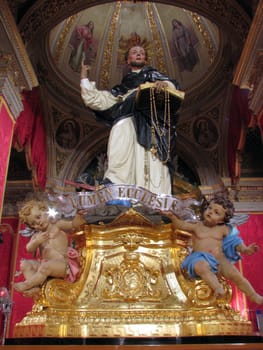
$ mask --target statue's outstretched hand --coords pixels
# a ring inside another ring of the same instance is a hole
[[[90,70],[91,70],[91,66],[86,64],[85,63],[85,59],[83,58],[81,62],[81,67],[80,78],[83,79],[87,78],[87,75]]]
[[[87,223],[87,222],[83,216],[84,212],[83,210],[79,210],[76,214],[72,222],[72,224],[73,228],[77,228],[77,229],[82,225]]]
[[[255,243],[253,243],[248,246],[246,248],[243,253],[248,254],[246,255],[251,255],[256,252],[259,251],[259,246]]]

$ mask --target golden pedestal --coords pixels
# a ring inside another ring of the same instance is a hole
[[[174,337],[220,335],[252,335],[252,324],[241,317],[239,313],[232,309],[229,304],[231,300],[231,287],[223,281],[226,292],[224,299],[216,299],[208,286],[202,281],[192,281],[182,274],[180,263],[188,253],[187,248],[188,233],[173,230],[171,224],[154,223],[133,209],[129,209],[109,224],[86,225],[84,231],[75,234],[76,248],[80,251],[81,273],[79,279],[73,283],[58,279],[50,279],[43,286],[39,298],[35,300],[35,304],[31,312],[26,315],[22,321],[15,326],[14,337],[21,338],[32,337]]]

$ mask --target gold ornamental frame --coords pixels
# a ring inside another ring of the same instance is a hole
[[[216,299],[210,288],[202,281],[189,280],[180,269],[180,263],[188,253],[187,242],[190,236],[187,232],[174,230],[171,224],[163,222],[155,223],[131,207],[110,223],[86,224],[84,230],[76,233],[74,237],[80,256],[81,272],[77,281],[73,283],[60,279],[49,279],[43,286],[40,294],[36,299],[32,310],[14,328],[14,338],[39,337],[73,337],[77,338],[100,337],[170,337],[228,335],[252,335],[251,322],[241,317],[240,313],[231,308],[230,303],[232,295],[231,287],[220,277],[226,292],[224,298]]]

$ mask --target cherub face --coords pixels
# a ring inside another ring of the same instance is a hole
[[[28,225],[35,230],[44,231],[46,230],[49,224],[48,216],[48,212],[38,208],[39,207],[35,206],[31,209],[31,212],[29,216],[28,214],[27,221]]]
[[[226,208],[225,210],[222,205],[211,202],[205,211],[203,215],[204,219],[205,222],[212,226],[220,224],[225,223]]]

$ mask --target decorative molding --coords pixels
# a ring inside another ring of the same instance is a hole
[[[16,119],[23,110],[23,105],[19,89],[16,85],[14,79],[14,73],[11,69],[13,59],[11,55],[3,55],[0,51],[0,91],[2,96],[3,96],[11,111],[14,119]]]
[[[104,50],[103,58],[101,66],[101,71],[100,88],[103,89],[107,89],[107,88],[109,84],[109,75],[108,68],[112,66],[113,49],[114,45],[113,46],[114,40],[114,34],[116,31],[116,29],[119,17],[121,6],[121,2],[119,1],[117,2],[116,2],[114,14],[113,14],[111,23],[109,27],[108,33]]]
[[[16,82],[20,90],[25,89],[31,90],[33,87],[38,86],[38,81],[32,66],[18,30],[12,14],[7,4],[6,0],[1,0],[0,3],[0,32],[3,37],[1,40],[1,49],[3,52],[12,54],[14,57],[13,67],[15,68]]]
[[[250,96],[250,100],[249,104],[250,108],[256,115],[260,112],[262,108],[263,94],[263,84],[262,80],[263,76],[263,42],[263,1],[259,1],[258,6],[245,43],[235,74],[233,81],[233,84],[238,86],[241,88],[246,88],[251,90]]]
[[[250,68],[252,68],[251,71],[250,79],[249,81],[252,88],[251,92],[249,96],[249,105],[250,109],[254,112],[255,115],[259,115],[262,111],[263,103],[262,104],[263,98],[263,48],[261,45],[261,49],[254,55],[255,59],[254,65]]]
[[[217,50],[212,40],[211,35],[202,22],[201,18],[198,14],[194,13],[191,13],[192,19],[198,29],[198,30],[202,36],[205,47],[208,49],[208,54],[210,63],[211,65],[214,61],[216,56]]]
[[[154,16],[154,7],[147,2],[146,5],[147,15],[149,24],[152,34],[153,38],[152,39],[152,46],[157,54],[155,55],[156,57],[156,65],[157,69],[165,74],[167,74],[167,70],[165,66],[165,61],[164,52],[162,48],[162,42],[161,38],[160,33],[158,30]]]
[[[18,214],[18,209],[19,203],[23,202],[26,199],[33,199],[35,195],[33,187],[32,180],[22,180],[20,181],[7,181],[6,183],[5,196],[2,215],[3,217],[12,216],[17,216]]]
[[[59,63],[59,59],[63,50],[65,46],[65,40],[71,28],[73,23],[76,18],[76,15],[74,15],[67,18],[66,23],[66,25],[64,26],[62,31],[59,37],[59,39],[56,45],[55,50],[54,58],[57,65]]]

